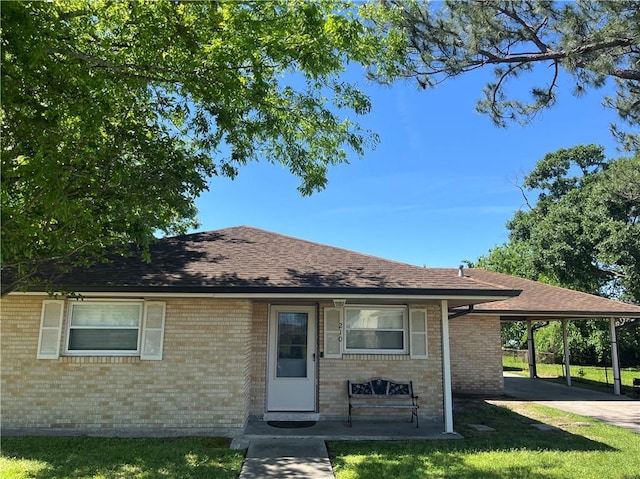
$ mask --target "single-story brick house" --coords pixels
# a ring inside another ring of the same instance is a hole
[[[140,434],[175,432],[235,435],[241,433],[248,420],[278,418],[345,419],[347,411],[346,380],[379,376],[412,381],[420,400],[420,417],[444,420],[445,431],[453,431],[451,396],[454,391],[494,394],[503,392],[500,323],[501,318],[544,316],[545,304],[555,316],[584,310],[618,316],[640,317],[639,307],[485,271],[417,267],[248,227],[237,227],[158,240],[151,248],[151,263],[142,262],[138,257],[121,257],[62,278],[59,291],[73,291],[81,297],[51,296],[39,290],[11,293],[1,300],[2,329],[1,348],[2,426],[5,430]]]

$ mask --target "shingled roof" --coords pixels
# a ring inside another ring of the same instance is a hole
[[[472,268],[464,270],[465,277],[476,281],[480,281],[522,291],[519,296],[493,303],[476,304],[473,312],[480,313],[498,314],[506,318],[525,317],[530,319],[573,318],[604,318],[615,317],[640,318],[640,306],[604,298],[590,294],[549,285],[530,280],[481,269]]]
[[[477,297],[464,303],[501,299],[519,294],[519,290],[462,277],[458,277],[457,270],[436,269],[419,267],[291,237],[247,226],[242,226],[161,239],[151,246],[151,263],[141,261],[139,255],[111,258],[112,262],[98,265],[66,275],[59,283],[61,289],[80,292],[131,292],[254,293],[356,294],[427,295]]]

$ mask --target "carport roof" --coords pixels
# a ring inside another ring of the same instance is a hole
[[[500,273],[474,268],[464,270],[464,276],[473,280],[501,286],[512,289],[518,289],[522,291],[520,295],[499,302],[476,304],[472,312],[499,315],[505,319],[525,318],[529,319],[600,318],[640,318],[640,306],[604,298],[586,293],[558,287]]]

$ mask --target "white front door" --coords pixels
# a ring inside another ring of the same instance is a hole
[[[267,411],[315,411],[315,387],[316,320],[316,312],[315,307],[302,306],[272,306],[269,324],[269,345],[267,389]]]

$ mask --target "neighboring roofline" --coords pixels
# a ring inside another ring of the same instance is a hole
[[[640,318],[640,312],[618,311],[541,311],[530,310],[526,311],[502,310],[481,310],[476,308],[468,315],[487,315],[507,317],[511,320],[524,320],[528,318],[554,319],[588,319],[609,318],[611,317]]]

